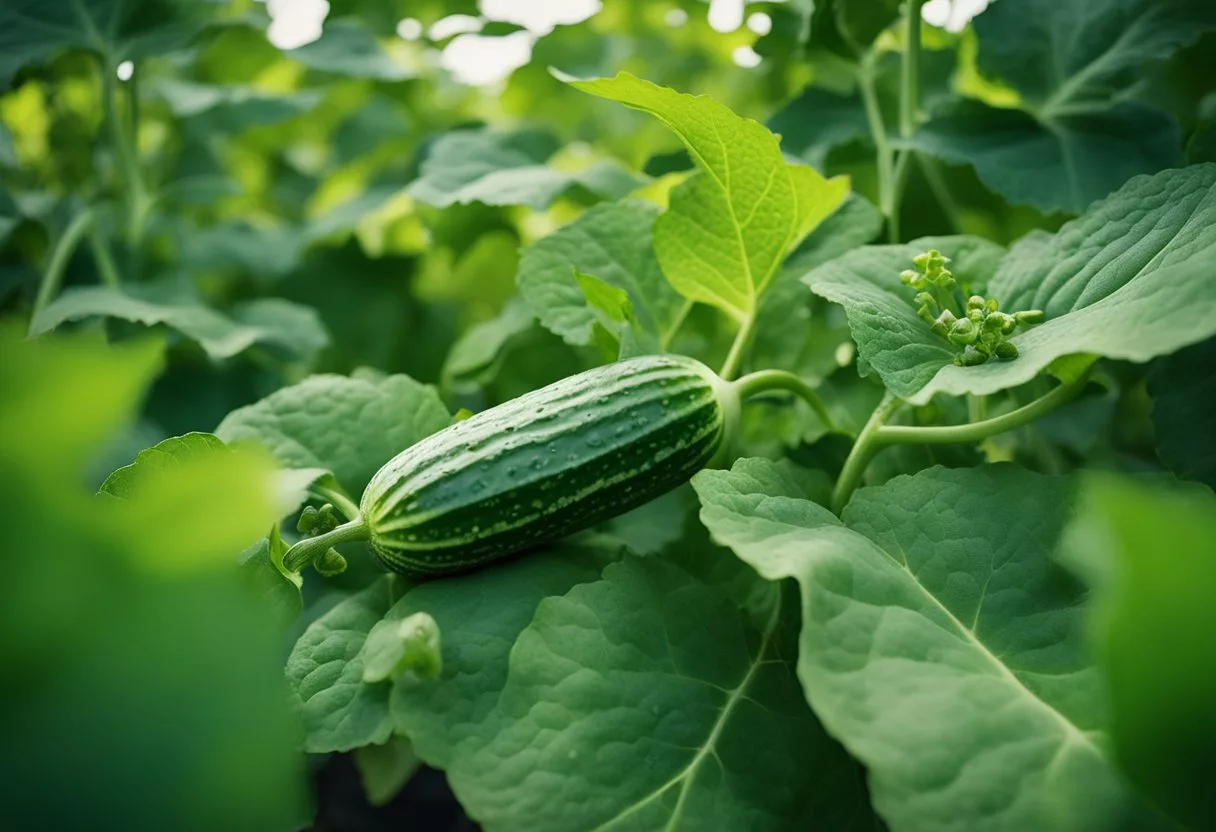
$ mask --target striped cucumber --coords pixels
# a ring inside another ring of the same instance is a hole
[[[307,543],[309,551],[289,552],[284,563],[296,568],[316,557],[315,548],[354,539],[368,539],[377,559],[389,570],[410,575],[436,575],[459,571],[560,538],[635,508],[683,483],[723,451],[739,410],[739,390],[696,360],[675,354],[633,358],[575,375],[461,421],[406,449],[381,468],[362,495],[359,518]]]

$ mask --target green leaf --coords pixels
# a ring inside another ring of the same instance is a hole
[[[421,167],[421,177],[408,186],[407,193],[421,202],[437,207],[478,202],[488,205],[524,205],[541,211],[576,186],[598,197],[618,200],[645,182],[613,161],[600,161],[580,171],[574,172],[552,168],[545,163],[559,148],[552,134],[536,130],[523,130],[507,133],[484,129],[455,131],[445,134],[435,141]]]
[[[469,815],[490,828],[553,830],[596,827],[798,829],[813,818],[831,828],[850,828],[868,813],[853,769],[844,753],[823,731],[803,702],[792,667],[782,659],[793,647],[793,612],[771,604],[766,624],[758,633],[729,599],[676,567],[654,560],[626,559],[605,569],[603,578],[541,601],[529,625],[512,638],[515,647],[501,659],[501,693],[457,700],[447,694],[447,708],[481,710],[481,720],[462,729],[454,753],[436,755]],[[419,714],[412,714],[409,730],[423,759],[435,753]],[[474,653],[463,663],[472,671],[483,666]],[[393,709],[399,714],[407,699],[397,691]],[[441,686],[430,693],[432,701],[446,693]]]
[[[386,743],[378,745],[367,745],[354,749],[353,758],[369,803],[374,806],[383,806],[390,802],[422,764],[408,740],[400,736],[392,736]]]
[[[1150,375],[1148,383],[1153,400],[1152,416],[1157,449],[1162,459],[1178,477],[1197,480],[1216,490],[1216,374],[1211,369],[1216,366],[1216,339],[1210,339],[1159,360]]]
[[[520,291],[544,326],[574,346],[591,344],[596,315],[574,273],[590,274],[627,294],[642,330],[664,342],[686,303],[664,278],[653,250],[653,229],[660,210],[650,203],[628,200],[594,206],[570,223],[526,248],[521,255],[516,281]]]
[[[257,125],[274,124],[312,110],[320,103],[322,97],[320,91],[303,91],[285,95],[267,93],[251,87],[205,84],[186,80],[158,77],[152,83],[152,89],[167,105],[174,115],[181,118],[190,118],[206,115],[216,129],[235,132]]]
[[[198,229],[191,229],[181,235],[181,261],[192,270],[229,270],[245,272],[260,278],[278,278],[291,273],[299,266],[305,236],[297,229],[289,227],[255,226],[243,221],[235,221]]]
[[[0,246],[4,243],[8,236],[22,221],[21,212],[6,191],[0,189]]]
[[[1001,261],[986,290],[1008,311],[1039,309],[1046,313],[1046,322],[1009,338],[1021,353],[1017,359],[964,368],[953,365],[954,348],[933,333],[915,313],[909,291],[898,279],[914,254],[932,245],[955,258],[959,238],[928,239],[901,246],[868,247],[851,253],[811,272],[804,279],[815,293],[845,306],[860,356],[896,395],[921,405],[937,393],[983,395],[1023,384],[1061,358],[1086,353],[1140,363],[1216,334],[1216,283],[1207,278],[1207,262],[1216,246],[1216,165],[1208,164],[1137,178],[1053,235],[1037,231],[1020,240]],[[957,256],[951,270],[965,278],[971,270]]]
[[[1129,100],[1147,62],[1166,58],[1216,24],[1216,6],[1201,0],[1030,0],[1020,4],[993,3],[973,21],[979,41],[979,70],[1008,82],[1021,96],[1021,110],[1002,110],[969,101],[931,122],[916,135],[914,146],[950,161],[973,163],[981,181],[1011,201],[1050,211],[1061,210],[1077,213],[1123,184],[1131,176],[1181,164],[1181,134],[1168,114]]]
[[[111,512],[132,531],[130,551],[143,568],[165,574],[189,574],[224,563],[232,563],[239,554],[261,537],[280,514],[274,487],[274,467],[263,454],[244,449],[231,449],[212,434],[192,433],[165,440],[139,453],[133,463],[110,474],[98,493],[114,502]]]
[[[767,127],[780,136],[782,149],[822,171],[829,152],[836,147],[855,141],[866,140],[870,135],[869,125],[860,95],[854,93],[849,95],[814,87],[808,87],[767,122]]]
[[[287,468],[320,468],[330,470],[348,494],[360,494],[376,471],[397,453],[448,425],[450,416],[435,390],[400,374],[370,381],[333,375],[319,375],[282,389],[256,403],[231,412],[214,432],[224,441],[253,440],[266,448]]]
[[[370,744],[381,744],[389,739],[393,728],[387,705],[392,686],[380,683],[368,684],[363,681],[363,650],[368,634],[392,605],[392,577],[380,578],[365,590],[344,600],[309,626],[297,641],[287,661],[286,673],[294,701],[303,718],[305,733],[304,749],[311,753],[344,751]]]
[[[10,79],[21,67],[45,61],[63,49],[85,49],[104,55],[108,62],[106,70],[112,72],[119,62],[170,51],[188,40],[214,12],[215,4],[203,0],[13,0],[7,0],[0,9],[0,88],[7,87]]]
[[[1014,205],[1030,205],[1045,211],[1081,212],[1134,176],[1181,165],[1181,132],[1168,113],[1131,101],[1091,113],[1042,119],[1022,110],[996,108],[976,101],[961,101],[922,127],[909,146],[954,164],[972,164],[982,182]]]
[[[1208,828],[1213,818],[1208,781],[1216,765],[1216,722],[1211,705],[1216,699],[1216,656],[1211,649],[1210,636],[1216,626],[1216,499],[1207,489],[1169,490],[1110,475],[1091,475],[1087,481],[1078,525],[1089,538],[1068,538],[1088,548],[1107,578],[1099,582],[1097,603],[1090,617],[1111,699],[1113,745],[1118,760],[1138,787],[1191,829]],[[1077,555],[1066,549],[1064,557]]]
[[[879,211],[863,198],[851,194],[841,208],[825,220],[791,255],[760,302],[755,329],[749,352],[749,364],[754,368],[780,368],[822,378],[836,366],[834,354],[837,346],[847,341],[847,332],[835,331],[825,340],[826,321],[814,319],[815,297],[808,297],[801,279],[807,270],[828,262],[876,238],[883,228],[883,219]]]
[[[669,210],[655,223],[654,248],[666,279],[686,298],[710,303],[742,320],[750,316],[786,254],[810,229],[839,206],[848,192],[848,178],[826,180],[809,168],[787,165],[775,138],[762,124],[740,117],[707,97],[682,94],[621,72],[613,78],[570,82],[578,89],[654,115],[681,138],[700,170],[671,191]]]
[[[422,611],[432,616],[442,632],[443,674],[436,683],[424,686],[396,686],[390,705],[397,730],[409,736],[419,756],[430,765],[452,771],[466,755],[475,754],[489,734],[497,700],[507,681],[511,647],[532,619],[538,603],[544,598],[561,595],[577,584],[598,579],[603,565],[603,554],[566,544],[453,578],[423,583],[411,588],[385,617],[385,621],[400,620]]]
[[[702,518],[714,535],[770,580],[795,577],[802,592],[802,624],[797,669],[809,702],[826,727],[867,767],[874,806],[893,829],[1043,830],[1112,829],[1133,803],[1104,750],[1107,720],[1101,680],[1085,652],[1082,622],[1084,590],[1049,559],[1070,509],[1069,488],[1064,480],[1040,476],[1008,466],[954,470],[935,468],[857,493],[841,520],[813,502],[769,461],[741,459],[731,471],[704,471],[693,480],[703,503]]]
[[[6,470],[15,471],[33,480],[61,485],[79,482],[86,461],[101,452],[102,445],[134,420],[141,397],[162,368],[162,345],[150,339],[110,347],[93,335],[59,335],[28,341],[17,324],[0,322],[0,461]],[[81,402],[87,402],[88,419],[81,418]]]
[[[393,82],[415,77],[415,71],[393,56],[377,38],[360,23],[352,19],[341,19],[327,22],[319,39],[298,48],[284,51],[285,55],[312,69],[345,76]]]
[[[172,281],[163,283],[118,287],[102,286],[76,287],[69,289],[35,316],[30,327],[30,335],[39,335],[67,322],[94,316],[112,317],[149,325],[165,324],[195,341],[214,359],[230,358],[258,344],[278,349],[293,359],[309,363],[328,342],[328,336],[315,310],[277,298],[265,298],[238,304],[226,316],[204,305],[188,286]]]
[[[503,360],[509,343],[533,327],[534,314],[527,304],[518,298],[514,298],[506,304],[498,316],[470,327],[452,346],[445,361],[442,374],[445,383],[462,388],[467,384],[478,385],[483,377],[491,375]]]

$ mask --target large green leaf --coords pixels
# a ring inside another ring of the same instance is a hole
[[[264,445],[285,467],[299,469],[322,468],[332,472],[340,485],[353,495],[361,494],[374,473],[395,454],[446,426],[451,418],[435,390],[401,374],[372,380],[321,374],[280,390],[256,403],[231,412],[214,432],[227,443],[245,439]]]
[[[1020,350],[1019,358],[963,368],[952,363],[956,350],[916,316],[909,289],[898,280],[914,254],[932,245],[958,260],[951,268],[963,279],[970,269],[959,257],[961,238],[916,241],[908,245],[870,247],[853,252],[811,272],[804,279],[816,293],[845,306],[861,357],[894,393],[914,403],[926,403],[936,392],[985,394],[1023,384],[1060,357],[1085,353],[1143,362],[1216,334],[1216,282],[1211,280],[1209,259],[1216,247],[1216,165],[1208,164],[1137,178],[1052,236],[1040,231],[1020,240],[1001,261],[986,290],[1008,311],[1041,309],[1048,321],[1010,339]]]
[[[848,179],[840,177],[828,181],[808,167],[787,165],[774,136],[762,124],[740,117],[708,97],[682,94],[621,72],[613,78],[571,82],[576,88],[651,114],[675,132],[688,149],[700,171],[671,191],[669,208],[655,224],[654,247],[664,274],[679,293],[692,300],[710,303],[742,320],[751,316],[786,254],[798,241],[838,207],[848,192]]]
[[[1098,585],[1098,602],[1092,614],[1092,625],[1111,698],[1113,742],[1118,759],[1138,786],[1191,829],[1209,829],[1216,817],[1208,783],[1216,764],[1216,654],[1211,648],[1210,635],[1216,627],[1216,499],[1207,489],[1167,490],[1104,474],[1087,479],[1080,519],[1061,555],[1079,561]]]
[[[665,280],[653,251],[653,228],[660,209],[650,203],[629,200],[592,207],[573,222],[531,245],[522,254],[516,278],[520,291],[543,325],[571,344],[584,345],[591,343],[596,317],[575,277],[576,272],[590,274],[627,293],[638,321],[645,331],[663,339],[680,316],[685,302]]]
[[[1129,102],[1088,114],[1055,116],[1048,122],[1022,110],[997,108],[975,101],[960,101],[921,128],[912,141],[914,148],[952,163],[973,165],[981,181],[1014,205],[1030,205],[1045,211],[1079,212],[1135,175],[1181,165],[1181,131],[1168,114],[1141,104]]]
[[[452,626],[465,632],[456,675],[433,689],[397,689],[393,711],[424,759],[444,768],[465,809],[489,829],[682,828],[798,829],[813,821],[834,829],[864,828],[871,821],[851,763],[806,709],[787,657],[796,636],[793,611],[771,602],[765,625],[759,632],[727,597],[658,560],[629,558],[606,569],[603,578],[541,601],[529,625],[522,615],[507,629],[475,606],[457,618],[456,609],[424,600],[417,589],[398,606],[431,611],[444,629],[445,652]],[[438,597],[453,595],[437,585]]]
[[[204,305],[189,288],[176,282],[118,287],[100,286],[71,288],[39,312],[30,323],[30,335],[39,335],[67,322],[94,316],[103,316],[138,322],[149,326],[164,324],[197,342],[211,356],[218,359],[231,357],[259,344],[280,350],[293,359],[309,362],[330,341],[315,310],[277,298],[265,298],[238,304],[225,315]]]
[[[967,102],[929,123],[913,140],[916,147],[950,161],[971,163],[982,181],[1012,202],[1079,213],[1136,174],[1152,172],[1181,163],[1181,133],[1168,115],[1145,105],[1126,101],[1146,62],[1165,58],[1216,23],[1216,6],[1206,0],[1029,0],[1019,3],[993,3],[973,22],[980,42],[979,69],[1007,81],[1021,96],[1021,110],[1001,110],[976,102]]]
[[[540,211],[572,189],[578,188],[598,197],[617,199],[639,187],[644,181],[614,162],[602,161],[580,171],[558,170],[545,164],[558,148],[558,143],[551,134],[537,130],[522,130],[506,133],[482,129],[455,131],[445,134],[435,141],[421,167],[421,177],[409,186],[407,193],[421,202],[438,207],[476,202],[492,205],[525,205]]]
[[[393,603],[391,578],[381,578],[361,592],[344,600],[311,624],[299,638],[287,661],[286,672],[295,705],[303,716],[305,735],[304,750],[315,753],[350,750],[366,745],[385,743],[394,729],[387,705],[391,689],[388,683],[364,684],[362,650],[368,634]]]
[[[215,4],[205,0],[26,0],[7,0],[0,8],[0,88],[7,86],[11,76],[24,66],[41,62],[63,49],[87,49],[103,55],[108,61],[108,72],[121,61],[167,52],[188,40],[214,11]]]
[[[840,520],[810,499],[770,461],[741,459],[731,471],[704,471],[693,480],[703,503],[702,518],[714,535],[770,580],[795,577],[802,592],[802,625],[797,670],[809,701],[827,728],[868,768],[873,803],[893,830],[1109,830],[1134,803],[1105,752],[1107,718],[1101,680],[1084,649],[1083,589],[1050,560],[1070,504],[1068,483],[1006,466],[953,470],[937,468],[858,492]]]
[[[1216,490],[1216,339],[1210,339],[1159,360],[1149,378],[1149,390],[1153,397],[1152,417],[1158,453],[1171,470],[1180,477],[1197,480]]]

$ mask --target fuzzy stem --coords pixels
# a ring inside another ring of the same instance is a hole
[[[310,565],[330,548],[343,543],[369,539],[369,530],[361,515],[352,520],[316,537],[306,538],[298,542],[288,549],[283,558],[284,568],[291,572],[298,572],[306,566]]]
[[[877,430],[872,442],[880,446],[895,444],[946,444],[980,442],[992,436],[1022,427],[1070,401],[1081,391],[1087,380],[1087,375],[1078,380],[1058,386],[1046,394],[1024,406],[1003,415],[962,425],[921,427],[909,426],[884,426]]]
[[[731,380],[739,371],[745,349],[755,324],[755,314],[753,313],[744,320],[738,331],[723,365],[719,373],[720,377],[727,381]]]
[[[112,255],[98,228],[96,223],[91,223],[89,230],[89,242],[100,279],[103,284],[112,288],[118,288],[122,282]]]
[[[81,239],[93,223],[94,219],[93,211],[86,208],[75,217],[57,240],[42,277],[31,315],[31,327],[45,307],[54,299],[60,288],[66,268]]]
[[[770,369],[754,372],[733,382],[733,386],[741,400],[760,393],[775,390],[782,390],[791,392],[803,399],[819,418],[829,431],[837,431],[838,427],[818,393],[811,385],[797,375],[781,370]]]
[[[686,320],[693,307],[695,302],[687,299],[677,314],[676,318],[665,332],[660,335],[660,346],[665,352],[675,336]]]
[[[839,515],[858,486],[867,467],[881,446],[875,442],[875,438],[885,422],[904,402],[888,392],[880,402],[858,436],[842,470],[833,493],[832,504],[833,511]]]

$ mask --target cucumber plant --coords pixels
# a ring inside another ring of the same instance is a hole
[[[1216,331],[1215,5],[1184,0],[999,0],[967,24],[920,0],[749,4],[607,0],[587,19],[540,22],[510,4],[413,4],[19,1],[0,7],[0,301],[0,473],[14,555],[3,595],[13,702],[5,730],[5,804],[54,828],[378,828],[400,822],[487,830],[702,829],[1082,830],[1210,828],[1216,721],[1212,649],[1216,448],[1211,360]],[[456,60],[471,45],[533,52],[507,79],[486,81]],[[327,15],[305,44],[302,20]]]

